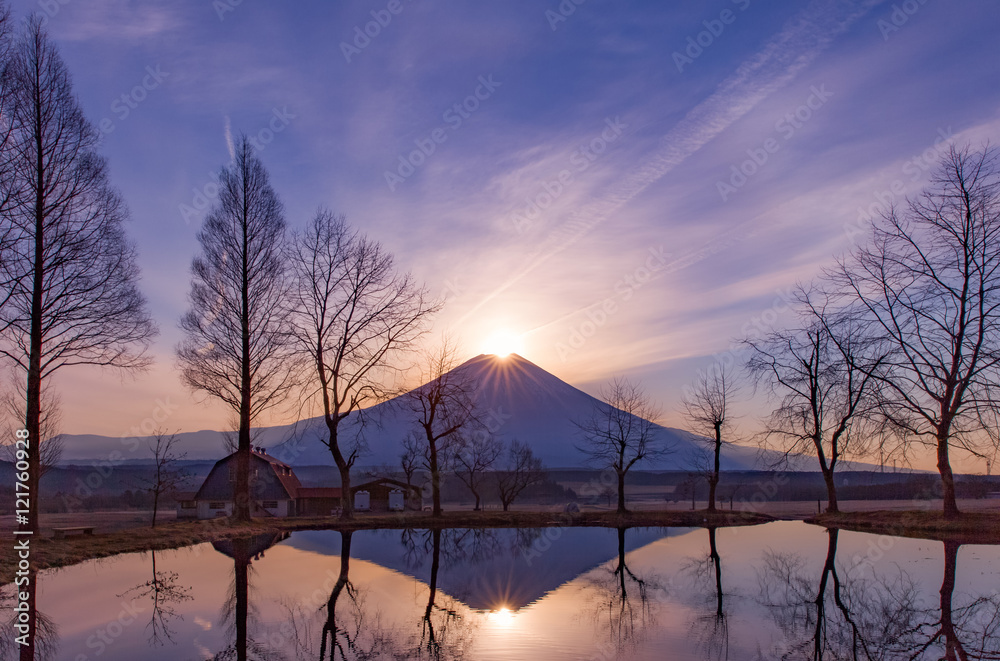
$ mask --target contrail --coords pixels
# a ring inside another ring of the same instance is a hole
[[[784,25],[781,31],[758,52],[747,60],[706,99],[695,107],[661,139],[662,147],[643,164],[631,171],[615,184],[603,198],[596,199],[572,213],[569,219],[551,232],[518,271],[464,314],[454,325],[460,325],[487,303],[553,257],[569,247],[717,136],[769,96],[789,83],[851,25],[884,0],[814,0],[804,10]]]

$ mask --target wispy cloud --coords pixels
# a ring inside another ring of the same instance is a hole
[[[613,185],[604,193],[570,214],[568,219],[552,231],[514,274],[467,312],[457,323],[462,323],[496,296],[516,283],[557,254],[565,250],[695,153],[773,93],[786,85],[808,66],[841,34],[883,0],[865,0],[861,2],[814,0],[759,51],[746,61],[705,100],[696,106],[662,138],[660,150]]]

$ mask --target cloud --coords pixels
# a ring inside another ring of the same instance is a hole
[[[570,214],[569,218],[551,233],[512,276],[465,313],[458,323],[470,317],[496,296],[519,281],[555,255],[565,250],[695,153],[773,93],[786,85],[808,66],[841,34],[883,0],[865,0],[861,2],[814,0],[759,51],[746,61],[705,100],[696,106],[661,139],[661,147],[641,165],[610,187],[608,191]]]

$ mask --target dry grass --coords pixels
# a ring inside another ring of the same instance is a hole
[[[533,511],[487,512],[458,511],[446,513],[438,519],[425,512],[415,512],[384,514],[359,514],[352,522],[342,522],[325,517],[280,519],[257,519],[249,524],[235,524],[226,519],[199,521],[173,521],[152,529],[146,527],[121,530],[91,536],[75,535],[60,539],[41,537],[32,540],[32,560],[38,569],[66,566],[87,560],[124,553],[175,548],[223,539],[287,531],[328,529],[337,530],[476,527],[487,528],[547,527],[556,526],[631,527],[638,526],[665,527],[752,525],[772,520],[765,515],[735,512],[719,512],[712,514],[703,511],[689,512],[636,512],[621,516],[614,512],[583,512],[572,514]],[[12,554],[4,554],[0,561],[0,584],[9,583],[14,576],[15,560]]]
[[[837,514],[822,514],[805,520],[824,526],[886,535],[910,537],[967,543],[1000,544],[1000,514],[994,511],[986,512],[965,512],[957,519],[946,519],[939,510],[843,512]]]

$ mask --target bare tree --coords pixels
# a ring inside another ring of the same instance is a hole
[[[507,454],[506,463],[496,473],[496,485],[501,501],[503,511],[509,511],[510,506],[521,494],[526,489],[545,480],[541,459],[535,456],[531,448],[526,444],[514,439],[507,448]]]
[[[363,417],[365,407],[386,397],[388,376],[397,371],[395,361],[424,333],[429,316],[438,308],[408,274],[398,274],[392,257],[379,243],[350,230],[343,217],[321,209],[305,232],[294,237],[288,260],[294,277],[292,329],[300,352],[305,356],[312,376],[306,393],[320,397],[327,436],[320,439],[329,449],[340,473],[342,494],[342,518],[353,518],[353,503],[350,497],[350,471],[365,448],[357,424],[352,439],[344,439],[344,421],[348,416]]]
[[[746,367],[758,384],[762,385],[778,404],[765,423],[763,438],[765,444],[777,443],[785,458],[806,453],[816,455],[826,486],[828,499],[827,512],[839,512],[834,475],[842,456],[864,454],[867,440],[879,432],[869,423],[877,375],[886,358],[878,344],[868,337],[864,326],[852,310],[833,310],[828,296],[801,288],[797,292],[798,325],[771,332],[762,338],[744,341],[751,351]]]
[[[502,440],[485,429],[478,429],[469,434],[460,435],[454,457],[454,469],[456,477],[468,488],[475,498],[474,511],[481,511],[481,493],[487,472],[493,468],[505,449]]]
[[[614,470],[618,480],[618,513],[627,513],[624,485],[627,472],[637,464],[664,456],[669,450],[665,445],[660,433],[661,428],[652,420],[660,415],[640,385],[631,382],[625,378],[616,378],[610,385],[601,391],[601,401],[597,402],[590,417],[575,423],[583,438],[583,444],[578,447],[593,464],[601,468]]]
[[[736,378],[731,369],[720,364],[700,373],[692,389],[686,393],[683,402],[686,417],[692,426],[692,431],[703,436],[710,436],[713,451],[712,466],[706,473],[709,486],[708,511],[716,511],[716,493],[720,477],[721,453],[723,445],[723,433],[730,428],[730,405],[738,390]]]
[[[268,175],[245,135],[237,141],[232,165],[222,168],[219,184],[219,197],[198,235],[202,253],[193,260],[190,308],[179,324],[187,335],[177,350],[184,381],[191,388],[221,400],[239,417],[239,426],[233,518],[242,522],[251,520],[249,481],[252,423],[263,412],[282,401],[292,384],[288,361],[285,302],[288,291],[282,253],[285,229],[282,206],[268,179]]]
[[[137,584],[117,597],[122,598],[128,596],[134,599],[150,598],[152,608],[149,622],[146,628],[149,633],[148,642],[153,647],[162,646],[168,642],[174,643],[174,631],[170,626],[175,619],[183,619],[182,615],[176,611],[175,605],[192,600],[191,587],[179,583],[179,573],[171,571],[158,571],[156,564],[156,550],[151,549],[152,579]]]
[[[96,153],[100,133],[84,118],[62,59],[36,18],[29,19],[8,63],[6,84],[11,85],[2,113],[11,130],[7,177],[16,191],[14,201],[1,215],[10,240],[2,262],[3,278],[11,287],[8,298],[0,311],[0,352],[25,378],[25,427],[33,445],[41,438],[42,396],[45,380],[63,366],[93,365],[129,371],[144,368],[148,363],[144,351],[156,331],[137,286],[139,274],[134,247],[124,232],[128,211],[109,181],[106,161]],[[29,491],[32,495],[27,528],[37,532],[41,455],[35,451],[29,454]]]
[[[881,415],[910,438],[934,446],[942,482],[944,515],[950,519],[959,516],[950,453],[953,446],[981,455],[976,443],[982,435],[981,412],[996,405],[989,384],[995,381],[1000,352],[1000,182],[996,149],[987,147],[977,152],[967,148],[950,150],[926,190],[903,209],[893,208],[874,223],[872,240],[841,261],[833,276],[869,317],[872,335],[882,337],[891,351],[879,380]]]
[[[403,451],[400,455],[400,466],[408,487],[413,487],[413,479],[418,469],[423,463],[423,448],[419,438],[415,433],[410,433],[403,439]]]
[[[441,476],[449,467],[461,434],[481,426],[478,418],[474,397],[477,385],[467,372],[457,369],[457,350],[453,344],[446,340],[437,350],[427,355],[420,379],[425,383],[406,394],[405,401],[412,413],[424,451],[424,466],[430,473],[434,516],[441,516]]]
[[[155,528],[159,503],[162,497],[175,493],[186,481],[188,475],[177,467],[177,462],[181,461],[186,457],[186,453],[179,453],[174,450],[178,440],[176,433],[168,434],[161,430],[157,430],[149,443],[149,447],[153,455],[153,471],[150,477],[140,478],[140,488],[153,496],[153,506],[151,527]]]

